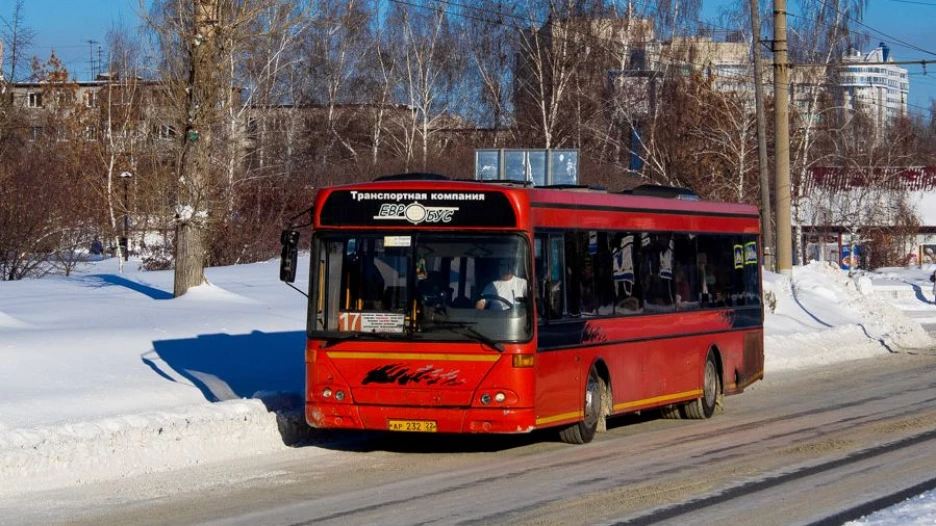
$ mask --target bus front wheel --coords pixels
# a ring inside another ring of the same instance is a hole
[[[603,413],[606,385],[593,364],[589,371],[584,394],[584,417],[582,421],[560,430],[560,437],[563,442],[574,444],[581,444],[590,443],[598,429],[600,421],[604,417]]]
[[[709,351],[705,364],[703,375],[702,397],[687,403],[683,407],[684,414],[687,418],[694,419],[705,419],[709,418],[714,414],[716,407],[720,405],[723,394],[721,388],[721,376],[717,366],[715,357],[713,352]]]

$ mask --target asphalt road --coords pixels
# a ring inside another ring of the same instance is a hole
[[[707,421],[662,420],[652,413],[617,419],[591,444],[577,447],[559,443],[551,433],[506,437],[394,434],[327,434],[316,437],[308,446],[240,461],[29,495],[1,523],[136,524],[508,524],[717,524],[739,522],[760,524],[838,524],[936,486],[936,349],[918,354],[895,354],[807,371],[770,375],[741,395],[726,398],[724,412]]]

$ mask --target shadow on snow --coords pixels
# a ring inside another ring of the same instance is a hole
[[[299,445],[307,441],[307,429],[303,417],[304,360],[305,333],[301,331],[269,333],[255,331],[245,335],[211,334],[183,339],[153,341],[153,350],[142,355],[141,360],[159,376],[175,383],[179,375],[199,389],[207,401],[214,402],[246,398],[259,398],[269,411],[276,413],[280,432],[286,445]]]
[[[212,334],[183,339],[153,341],[153,352],[142,356],[143,362],[163,377],[172,380],[172,376],[159,365],[160,361],[200,389],[204,397],[210,402],[253,397],[267,393],[302,393],[304,381],[304,331],[269,333],[254,331],[245,335]]]
[[[113,286],[120,286],[138,292],[155,300],[167,300],[173,298],[173,294],[142,283],[136,282],[114,274],[94,274],[87,277],[98,281],[93,285],[98,287]]]

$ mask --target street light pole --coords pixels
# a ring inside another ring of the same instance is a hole
[[[120,174],[120,178],[123,180],[124,186],[124,203],[125,209],[124,218],[123,253],[124,261],[128,261],[129,255],[129,187],[130,179],[134,176],[129,172],[125,171]]]

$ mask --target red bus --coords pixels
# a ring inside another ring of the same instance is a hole
[[[451,433],[523,433],[554,426],[566,443],[588,443],[609,417],[658,408],[668,418],[708,418],[721,406],[723,395],[736,394],[763,375],[763,320],[758,209],[748,205],[701,201],[686,192],[660,187],[642,187],[625,194],[582,188],[555,188],[488,182],[454,181],[430,174],[403,174],[368,183],[320,189],[310,212],[313,229],[306,352],[306,420],[313,427]],[[285,230],[281,279],[294,280],[298,230]]]

